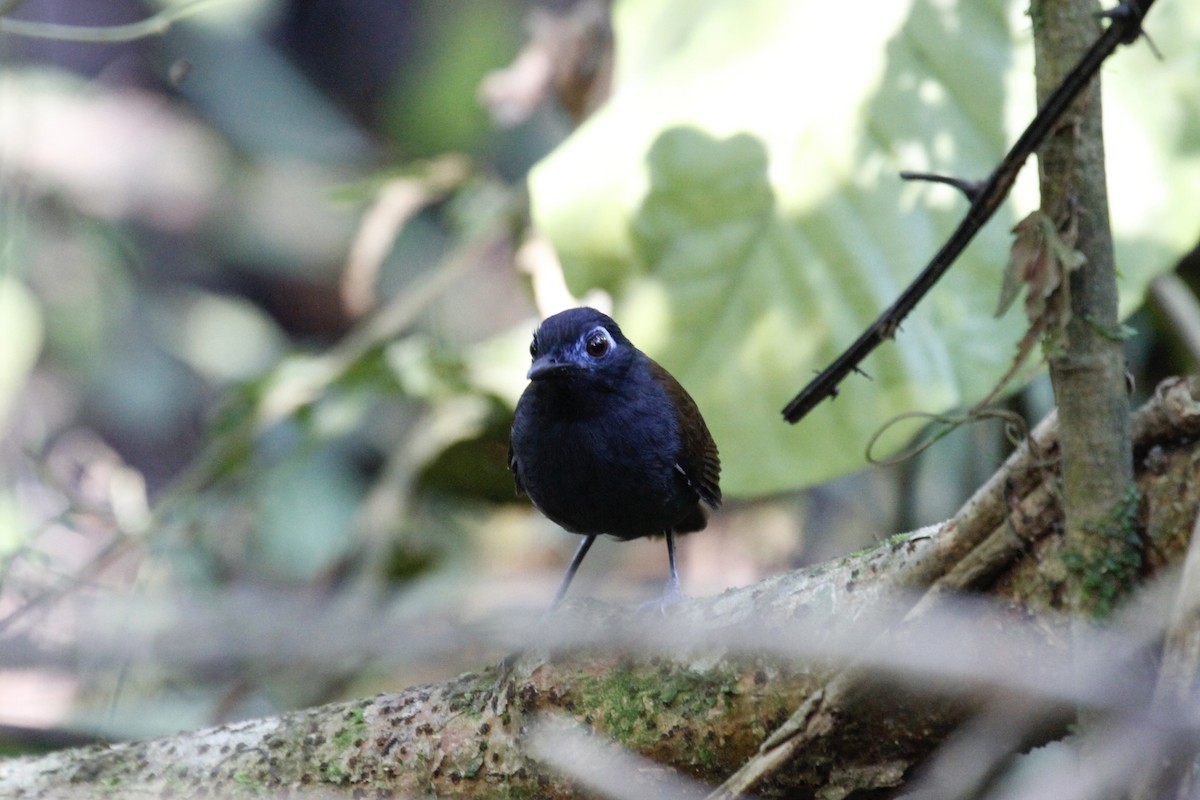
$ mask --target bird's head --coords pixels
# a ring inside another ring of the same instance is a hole
[[[569,379],[583,380],[619,376],[627,369],[635,357],[637,350],[622,333],[616,322],[606,315],[589,307],[580,307],[561,312],[545,319],[534,334],[530,347],[532,363],[526,377],[534,381]]]

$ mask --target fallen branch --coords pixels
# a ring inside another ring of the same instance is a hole
[[[1035,446],[1022,448],[953,520],[832,563],[779,576],[714,597],[687,600],[664,619],[592,602],[574,603],[548,627],[553,637],[521,657],[502,681],[493,668],[435,685],[147,742],[84,748],[0,763],[0,796],[172,795],[178,797],[355,789],[398,796],[481,797],[502,791],[548,798],[578,796],[573,778],[534,756],[529,742],[536,731],[542,746],[566,725],[711,785],[726,780],[757,753],[769,764],[750,781],[765,796],[838,796],[854,790],[896,786],[974,711],[987,705],[992,683],[1044,706],[1142,702],[1133,694],[1075,681],[1055,593],[1042,569],[1057,545],[1056,514],[1035,511],[1043,503],[1053,510],[1054,427],[1042,425]],[[1200,510],[1200,386],[1180,380],[1168,382],[1134,418],[1141,488],[1147,499],[1146,531],[1156,572],[1182,559],[1193,520]],[[1003,622],[986,616],[954,620],[897,588],[939,591],[973,587],[1006,604]],[[918,687],[936,685],[939,691],[878,691],[880,671]],[[626,778],[645,795],[662,775],[642,771]],[[937,636],[952,636],[953,648],[936,647]],[[907,613],[909,622],[887,628]]]

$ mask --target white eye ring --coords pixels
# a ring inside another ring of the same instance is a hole
[[[597,327],[587,334],[584,340],[584,349],[590,357],[598,359],[602,358],[615,348],[615,342],[607,330],[603,327]]]

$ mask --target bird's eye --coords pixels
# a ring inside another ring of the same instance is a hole
[[[607,332],[602,329],[597,329],[589,334],[586,341],[586,348],[588,355],[594,358],[599,358],[608,353],[611,344],[611,340]]]
[[[529,350],[531,357],[536,358],[538,354],[538,343],[535,335],[530,342]]]

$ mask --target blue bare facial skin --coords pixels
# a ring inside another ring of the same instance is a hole
[[[584,536],[554,599],[554,607],[563,599],[578,567],[597,536],[604,534],[623,541],[650,536],[666,536],[670,576],[660,606],[664,606],[681,597],[675,559],[675,535],[703,530],[707,523],[707,510],[720,507],[720,462],[717,447],[694,400],[666,370],[636,348],[609,316],[587,307],[567,310],[543,320],[530,346],[532,362],[527,375],[530,381],[517,405],[510,439],[509,462],[518,492],[526,494],[543,514],[569,532]]]

